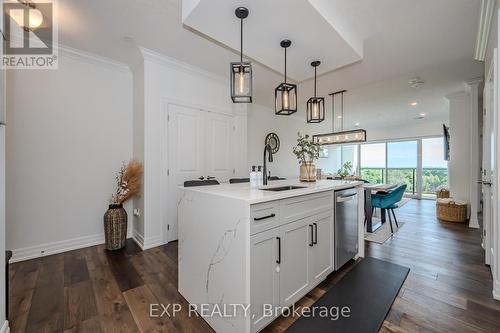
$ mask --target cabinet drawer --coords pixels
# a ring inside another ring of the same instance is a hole
[[[276,201],[252,205],[251,208],[250,220],[251,224],[251,235],[279,226],[280,216],[279,203],[280,202]]]
[[[296,197],[288,199],[282,200],[280,204],[281,225],[288,223],[310,216],[329,210],[333,210],[334,202],[333,191],[327,191],[319,193]]]

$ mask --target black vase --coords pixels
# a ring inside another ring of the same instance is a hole
[[[122,204],[111,204],[106,212],[104,216],[104,225],[105,237],[106,249],[111,251],[120,249],[125,247],[126,238],[127,232],[127,214]]]

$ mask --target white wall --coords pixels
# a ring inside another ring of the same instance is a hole
[[[470,118],[470,96],[467,92],[463,91],[448,96],[450,111],[450,160],[448,164],[449,170],[449,177],[450,193],[452,197],[462,200],[470,201],[470,180],[471,168],[470,159],[471,155],[470,142],[471,137]]]
[[[122,162],[132,157],[132,76],[128,69],[103,59],[69,50],[60,50],[59,70],[37,70],[9,71],[7,79],[8,126],[7,134],[7,249],[13,249],[16,260],[37,256],[43,251],[47,254],[75,247],[81,247],[103,242],[103,216],[115,187],[115,174]],[[128,209],[130,222],[132,212]]]
[[[243,170],[246,166],[246,107],[233,104],[229,96],[229,79],[219,77],[186,64],[145,49],[141,49],[144,60],[144,164],[145,168],[144,191],[144,211],[137,224],[145,226],[142,235],[138,229],[136,239],[145,249],[165,243],[166,210],[168,195],[165,190],[166,177],[162,167],[169,164],[166,158],[162,158],[162,149],[167,143],[162,141],[165,119],[166,105],[171,102],[229,114],[233,114],[237,117],[236,140],[239,148],[238,150],[236,170],[237,175],[244,175]]]

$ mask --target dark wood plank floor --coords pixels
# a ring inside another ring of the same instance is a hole
[[[186,302],[177,291],[177,244],[173,243],[142,252],[132,241],[128,241],[126,249],[115,253],[107,253],[102,245],[11,265],[10,278],[11,282],[10,323],[13,332],[213,332],[202,319],[189,317],[185,309],[174,318],[149,318],[149,303],[180,303],[187,309]],[[500,303],[491,298],[492,282],[489,268],[483,265],[483,252],[480,246],[480,232],[458,224],[443,224],[436,221],[434,214],[434,202],[413,200],[397,211],[400,221],[406,222],[403,228],[391,239],[384,244],[366,243],[366,255],[410,267],[411,271],[382,327],[381,332],[500,332]],[[298,303],[303,306],[311,305],[356,265],[353,261],[340,272],[334,273]],[[283,332],[296,318],[279,319],[266,328],[265,332]]]

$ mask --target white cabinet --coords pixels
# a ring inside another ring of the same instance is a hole
[[[251,264],[252,268],[251,272],[252,308],[252,320],[253,332],[257,331],[263,328],[274,319],[274,317],[264,316],[264,306],[269,304],[278,306],[280,305],[279,294],[279,280],[278,263],[279,259],[278,255],[279,241],[279,228],[275,228],[258,234],[251,238]]]
[[[314,236],[313,245],[309,250],[309,277],[311,285],[315,286],[321,282],[327,275],[333,271],[333,241],[334,237],[333,232],[334,232],[333,223],[333,211],[328,211],[314,217],[313,228],[313,232]]]
[[[309,219],[303,219],[285,225],[279,228],[282,241],[281,248],[280,279],[280,302],[282,306],[287,306],[291,305],[307,293],[309,285],[309,276],[308,272],[309,260],[309,244],[312,244],[312,226]]]
[[[251,218],[257,218],[259,223],[263,217],[267,223],[260,223],[252,228],[254,232],[251,238],[251,293],[252,315],[252,332],[259,331],[272,321],[274,317],[264,316],[264,304],[270,304],[277,306],[286,307],[291,306],[322,281],[333,271],[334,231],[334,225],[333,192],[325,194],[317,194],[251,206]],[[303,206],[306,201],[314,207],[314,211]],[[298,205],[302,209],[297,209],[294,204]],[[325,203],[329,199],[330,204]],[[309,209],[309,213],[303,213]]]

